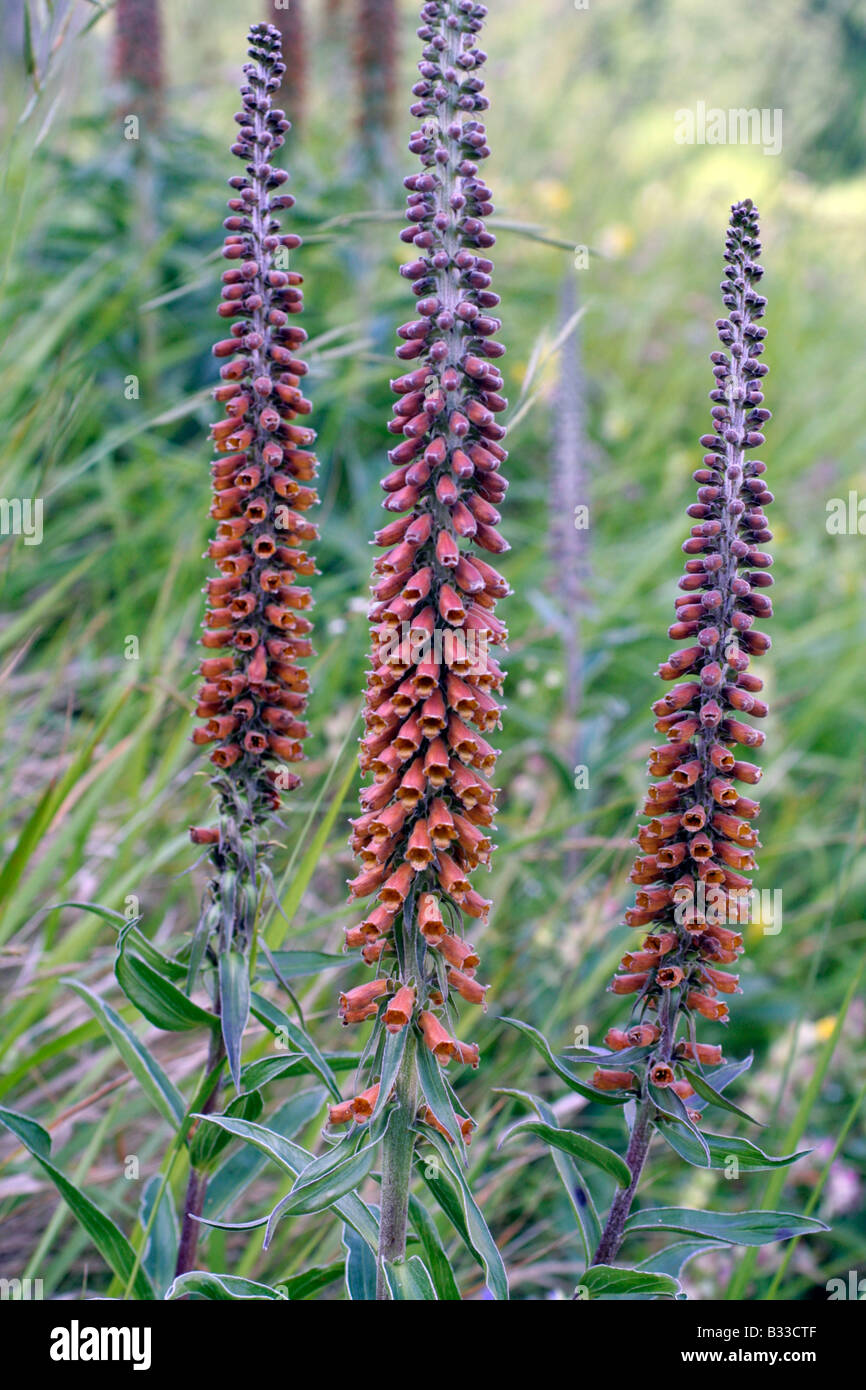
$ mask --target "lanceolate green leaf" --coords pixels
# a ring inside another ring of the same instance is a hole
[[[396,1301],[435,1301],[437,1297],[430,1274],[420,1257],[414,1255],[405,1261],[386,1261],[384,1265],[385,1277],[392,1299]]]
[[[324,970],[348,967],[351,962],[347,956],[316,951],[294,950],[277,950],[271,953],[281,975],[287,979],[320,974]],[[267,965],[260,965],[260,969],[267,970]]]
[[[324,1289],[343,1277],[344,1267],[342,1261],[336,1261],[327,1266],[312,1268],[282,1281],[277,1287],[278,1291],[285,1291],[285,1296],[291,1301],[313,1300]]]
[[[221,1153],[231,1141],[231,1134],[212,1126],[200,1124],[194,1132],[190,1141],[190,1161],[194,1167],[207,1172],[214,1166]],[[224,1114],[229,1117],[252,1121],[256,1121],[262,1113],[263,1101],[261,1094],[257,1089],[236,1095],[225,1109]]]
[[[667,1122],[674,1126],[678,1125],[689,1134],[692,1141],[703,1155],[705,1161],[704,1166],[710,1166],[710,1152],[702,1131],[693,1122],[683,1101],[672,1088],[658,1088],[650,1084],[648,1088],[650,1096],[656,1108],[655,1113],[662,1123]]]
[[[139,1221],[143,1230],[150,1229],[142,1262],[157,1296],[161,1297],[172,1281],[176,1265],[179,1234],[179,1228],[171,1185],[164,1185],[159,1174],[153,1174],[144,1185],[140,1202]],[[154,1217],[152,1211],[158,1198],[159,1208]]]
[[[208,1218],[216,1217],[233,1201],[243,1193],[266,1165],[268,1156],[250,1144],[245,1144],[225,1158],[209,1180],[205,1200],[204,1216]],[[324,1103],[324,1093],[319,1087],[294,1096],[269,1117],[269,1128],[284,1138],[290,1139],[311,1121],[320,1111]]]
[[[465,1227],[470,1242],[484,1266],[487,1276],[488,1287],[494,1298],[508,1300],[508,1284],[504,1265],[496,1244],[472,1195],[462,1169],[452,1156],[449,1145],[437,1132],[427,1125],[421,1125],[417,1127],[438,1154],[442,1167],[452,1178],[460,1200]]]
[[[740,1213],[718,1213],[679,1208],[654,1208],[632,1213],[626,1224],[626,1234],[657,1231],[672,1231],[684,1234],[709,1236],[734,1244],[761,1245],[787,1239],[797,1235],[826,1231],[828,1227],[822,1221],[785,1212],[751,1211]]]
[[[217,1274],[199,1270],[189,1272],[175,1279],[165,1294],[166,1301],[187,1297],[216,1301],[260,1300],[265,1301],[285,1301],[284,1296],[269,1286],[244,1278],[227,1274]]]
[[[623,1158],[607,1147],[577,1132],[561,1129],[538,1120],[526,1119],[511,1127],[503,1138],[502,1143],[519,1133],[529,1133],[539,1138],[545,1143],[577,1159],[593,1164],[609,1174],[622,1187],[628,1187],[631,1181],[631,1173]]]
[[[207,1115],[199,1118],[221,1127],[255,1147],[275,1162],[286,1172],[295,1178],[313,1162],[313,1156],[305,1149],[262,1125],[223,1116]],[[378,1223],[370,1210],[356,1194],[351,1192],[332,1203],[340,1216],[364,1238],[374,1251],[378,1245]]]
[[[268,1247],[277,1223],[283,1216],[308,1214],[324,1210],[337,1204],[361,1185],[371,1171],[379,1152],[379,1139],[372,1141],[355,1153],[349,1154],[339,1162],[309,1181],[304,1182],[302,1173],[292,1190],[274,1209],[269,1220],[264,1245]]]
[[[438,1121],[461,1146],[461,1151],[464,1150],[462,1135],[451,1099],[449,1088],[438,1062],[426,1046],[420,1045],[416,1049],[419,1086],[424,1099]]]
[[[313,1070],[324,1082],[336,1102],[341,1100],[341,1093],[332,1068],[307,1033],[285,1015],[282,1010],[254,991],[251,997],[251,1010],[255,1017],[273,1031],[283,1045],[307,1057]]]
[[[767,1155],[759,1148],[745,1139],[703,1133],[704,1145],[699,1144],[683,1125],[660,1119],[656,1124],[657,1130],[672,1148],[689,1163],[697,1167],[724,1169],[730,1165],[730,1159],[735,1159],[740,1171],[758,1171],[787,1166],[808,1154],[809,1150],[785,1156],[775,1157]]]
[[[218,970],[219,978],[220,1012],[222,1033],[231,1075],[237,1090],[241,1090],[240,1078],[243,1037],[250,1010],[250,995],[249,962],[243,954],[233,949],[220,953]]]
[[[692,1259],[710,1250],[719,1250],[727,1248],[726,1242],[705,1237],[692,1240],[678,1241],[655,1253],[637,1265],[635,1269],[655,1273],[662,1273],[678,1278],[686,1264]]]
[[[445,1301],[460,1301],[460,1294],[454,1274],[432,1217],[423,1204],[414,1194],[410,1194],[409,1207],[410,1220],[421,1242],[424,1252],[426,1264],[431,1276],[438,1298]]]
[[[115,1223],[49,1160],[50,1140],[46,1132],[28,1117],[4,1108],[0,1108],[0,1123],[4,1124],[36,1160],[51,1180],[72,1213],[89,1236],[114,1274],[125,1283],[129,1280],[136,1258],[132,1246]],[[139,1268],[132,1288],[137,1299],[154,1300],[154,1292],[144,1270]]]
[[[216,1027],[219,1022],[217,1016],[201,1008],[140,958],[121,947],[115,960],[115,971],[118,982],[125,995],[151,1023],[166,1031],[184,1031],[199,1026]]]
[[[731,1112],[751,1123],[761,1125],[758,1121],[723,1095],[700,1073],[684,1064],[680,1064],[683,1073],[700,1097],[708,1103],[718,1106]]]
[[[681,1289],[678,1279],[666,1273],[652,1273],[634,1269],[627,1269],[603,1265],[593,1265],[581,1275],[578,1286],[578,1298],[590,1300],[645,1299],[657,1297],[675,1297]]]
[[[565,1190],[581,1235],[585,1261],[589,1263],[601,1237],[601,1226],[592,1197],[579,1169],[572,1159],[557,1148],[552,1148],[551,1156]],[[558,1127],[555,1111],[541,1099],[529,1093],[504,1088],[500,1093],[514,1097],[533,1107],[541,1120],[552,1127]]]
[[[347,1293],[351,1301],[375,1301],[377,1281],[377,1262],[375,1254],[351,1227],[343,1225],[342,1243],[346,1252],[344,1275]]]
[[[180,1094],[146,1047],[112,1008],[84,984],[70,979],[65,982],[88,1004],[129,1069],[161,1114],[174,1126],[180,1125],[185,1112],[185,1105]]]
[[[405,1050],[408,1032],[407,1028],[401,1028],[398,1032],[386,1035],[380,1069],[379,1092],[370,1122],[377,1120],[388,1104]]]
[[[600,1091],[580,1080],[554,1056],[546,1040],[538,1030],[519,1020],[504,1016],[500,1021],[514,1027],[526,1036],[554,1073],[573,1091],[602,1104],[614,1106],[625,1104],[630,1098],[628,1093],[612,1093]]]

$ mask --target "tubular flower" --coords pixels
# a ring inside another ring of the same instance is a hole
[[[218,825],[191,829],[193,843],[210,845],[214,876],[209,886],[199,936],[202,949],[212,935],[220,962],[229,951],[246,956],[251,943],[265,857],[259,830],[281,803],[280,793],[300,784],[288,765],[302,760],[308,677],[298,660],[311,655],[310,590],[298,581],[316,571],[305,546],[318,534],[304,514],[318,500],[311,486],[318,466],[310,447],[315,433],[297,420],[311,409],[299,386],[308,368],[295,354],[307,334],[289,320],[302,309],[301,276],[284,268],[300,237],[280,234],[275,211],[292,206],[293,198],[278,191],[289,175],[269,162],[290,124],[271,103],[283,73],[278,30],[264,23],[251,27],[237,142],[231,149],[245,164],[245,172],[232,178],[223,254],[231,267],[224,272],[220,316],[232,320],[229,337],[214,345],[215,357],[225,360],[214,397],[225,405],[226,419],[212,426],[214,444],[212,516],[218,525],[208,551],[219,573],[207,581],[207,605],[202,643],[206,649],[196,712],[203,721],[192,734],[195,744],[210,745],[219,812]],[[238,1042],[226,1048],[235,1074]]]
[[[375,895],[378,901],[361,926],[347,932],[348,944],[373,943],[376,960],[392,962],[394,1000],[381,1014],[387,1028],[400,1028],[405,1017],[439,1061],[476,1061],[476,1050],[454,1040],[437,1016],[455,994],[482,1005],[485,991],[473,978],[480,959],[459,931],[463,916],[486,919],[490,904],[470,883],[474,870],[491,859],[495,793],[490,781],[497,752],[484,737],[501,721],[497,699],[504,674],[487,647],[503,645],[508,634],[493,608],[509,587],[486,558],[509,549],[496,527],[506,484],[500,475],[505,429],[495,418],[506,406],[495,361],[503,354],[487,252],[494,242],[482,219],[491,213],[490,191],[479,176],[478,163],[488,155],[484,128],[475,116],[488,105],[478,73],[485,58],[474,40],[487,10],[471,0],[431,0],[421,11],[424,49],[412,112],[422,123],[409,142],[422,170],[408,177],[408,224],[401,235],[416,257],[400,268],[417,295],[417,318],[399,328],[398,359],[417,364],[391,383],[397,399],[390,431],[401,438],[389,455],[393,470],[384,478],[385,508],[395,516],[374,538],[385,553],[373,564],[372,653],[359,762],[373,780],[361,793],[362,811],[351,840],[362,869],[349,886],[353,900]]]
[[[747,456],[764,443],[763,428],[771,413],[763,407],[762,380],[768,370],[760,360],[766,331],[759,323],[767,301],[755,289],[762,276],[757,212],[749,199],[732,207],[725,249],[726,266],[721,287],[726,316],[716,323],[722,350],[713,352],[712,432],[700,438],[706,453],[695,475],[699,494],[687,513],[695,522],[683,547],[687,557],[670,638],[687,643],[662,664],[659,674],[673,686],[653,707],[657,729],[668,741],[652,750],[648,771],[660,780],[650,786],[644,811],[650,818],[636,836],[642,853],[635,861],[630,878],[638,885],[635,906],[625,914],[628,925],[652,928],[639,950],[627,952],[611,987],[615,994],[636,993],[641,1023],[627,1035],[654,1047],[646,1068],[651,1081],[686,1095],[687,1083],[675,1075],[680,1060],[716,1065],[723,1060],[720,1046],[675,1040],[679,1020],[693,1014],[724,1023],[729,1008],[717,995],[737,992],[737,977],[716,966],[733,963],[742,949],[742,935],[726,924],[742,921],[741,905],[759,841],[750,824],[760,809],[736,785],[757,783],[761,769],[741,758],[741,750],[760,747],[765,736],[742,716],[760,719],[766,715],[761,679],[749,672],[750,658],[768,651],[771,639],[753,625],[771,616],[769,558],[762,547],[771,537],[763,507],[773,499],[764,482],[765,463]],[[661,1026],[649,1028],[642,1021],[648,1011],[656,1011]]]

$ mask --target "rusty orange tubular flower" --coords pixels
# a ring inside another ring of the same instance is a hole
[[[489,780],[497,754],[486,738],[500,723],[499,691],[504,674],[488,648],[502,645],[507,633],[493,609],[509,587],[487,558],[508,549],[499,531],[504,428],[495,418],[505,407],[497,361],[501,354],[488,251],[494,240],[482,221],[493,209],[478,166],[488,153],[483,127],[474,116],[487,105],[478,73],[485,56],[474,42],[485,9],[464,0],[441,0],[422,9],[424,52],[412,112],[422,123],[409,142],[422,170],[406,179],[409,224],[402,235],[416,256],[400,268],[417,295],[417,317],[400,327],[397,357],[412,367],[391,383],[397,399],[390,429],[400,440],[390,452],[383,507],[395,516],[375,537],[383,553],[374,565],[371,610],[372,652],[359,761],[372,780],[361,793],[362,813],[353,823],[352,843],[361,869],[350,885],[352,899],[374,899],[360,925],[347,931],[347,939],[378,972],[374,1002],[367,986],[343,996],[341,1015],[347,1023],[380,1013],[386,1027],[412,1026],[439,1061],[460,1055],[446,1022],[454,994],[482,1005],[485,989],[473,978],[480,959],[463,937],[463,920],[485,920],[490,904],[470,882],[475,869],[490,862],[495,792]]]
[[[317,470],[312,430],[304,421],[311,408],[301,389],[307,366],[296,354],[307,335],[292,319],[302,310],[301,276],[289,267],[289,253],[301,244],[297,234],[281,234],[277,213],[293,204],[292,196],[279,191],[289,175],[271,162],[290,123],[271,103],[284,72],[278,30],[265,23],[251,26],[237,138],[231,150],[244,162],[244,172],[231,177],[220,316],[229,321],[228,334],[212,350],[222,364],[215,398],[225,406],[225,418],[212,426],[214,448],[212,517],[218,525],[208,550],[218,573],[207,581],[201,674],[194,742],[210,748],[218,807],[216,824],[191,829],[193,843],[208,846],[213,872],[193,953],[192,974],[206,949],[217,960],[224,1040],[233,1077],[238,1084],[241,1037],[249,1003],[248,962],[266,870],[265,825],[300,779],[291,768],[303,758],[308,675],[300,662],[311,654],[310,590],[303,581],[316,571],[307,547],[318,533],[306,514],[318,499],[312,486]]]
[[[359,762],[369,777],[351,839],[360,870],[350,884],[352,900],[370,900],[362,921],[347,932],[347,940],[377,972],[376,993],[363,987],[342,997],[344,1023],[378,1020],[370,1052],[374,1076],[381,1067],[386,1036],[406,1050],[397,1083],[398,1098],[417,1051],[422,1093],[430,1110],[455,1143],[470,1128],[449,1087],[453,1112],[443,1113],[440,1085],[424,1087],[431,1063],[475,1063],[478,1050],[455,1037],[455,998],[483,1005],[484,989],[474,978],[479,959],[464,923],[482,923],[491,907],[471,879],[490,860],[496,795],[491,782],[497,751],[488,740],[500,723],[498,696],[505,675],[492,653],[506,642],[506,629],[494,609],[509,588],[491,561],[509,548],[497,528],[505,492],[502,411],[498,299],[491,287],[493,237],[483,221],[494,209],[478,167],[489,153],[479,113],[487,107],[480,71],[486,56],[476,43],[486,8],[469,0],[431,0],[421,10],[423,50],[412,113],[420,122],[408,145],[421,169],[407,178],[407,225],[401,234],[412,256],[400,269],[417,298],[415,316],[400,327],[396,354],[404,370],[391,384],[396,398],[390,429],[396,440],[383,486],[389,521],[374,537],[382,552],[374,565],[370,618],[372,650]],[[404,1087],[401,1104],[411,1092],[413,1121],[418,1101],[413,1087]],[[330,1118],[337,1123],[346,1113],[339,1106]]]
[[[687,512],[695,523],[683,548],[687,557],[670,637],[683,643],[659,669],[671,688],[653,707],[664,742],[652,749],[648,770],[653,778],[643,812],[650,818],[638,831],[639,854],[629,875],[636,886],[635,904],[624,916],[628,926],[648,932],[635,950],[628,950],[610,989],[633,998],[631,1028],[610,1030],[605,1043],[630,1066],[600,1065],[592,1078],[597,1090],[633,1090],[641,1099],[628,1159],[634,1180],[615,1200],[595,1261],[614,1258],[648,1144],[654,1105],[696,1126],[702,1115],[688,1104],[695,1092],[686,1072],[723,1063],[721,1045],[696,1041],[696,1024],[727,1022],[729,997],[739,991],[738,976],[727,969],[744,949],[740,923],[748,919],[750,879],[758,840],[752,824],[760,808],[744,791],[759,780],[761,770],[746,758],[765,738],[755,723],[767,714],[761,679],[749,670],[751,658],[767,652],[771,639],[755,625],[773,616],[768,591],[772,560],[763,547],[771,538],[763,508],[773,500],[765,481],[765,463],[750,455],[764,444],[763,348],[766,331],[760,324],[766,301],[757,288],[762,276],[757,210],[749,200],[733,206],[726,241],[722,293],[726,314],[716,324],[722,350],[713,352],[712,432],[700,438],[706,455],[695,475],[699,494]]]

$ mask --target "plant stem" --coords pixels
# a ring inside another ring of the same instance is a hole
[[[650,1118],[653,1103],[646,1097],[639,1104],[626,1156],[626,1162],[632,1175],[628,1188],[619,1189],[613,1201],[601,1239],[592,1261],[594,1265],[611,1263],[616,1256],[622,1243],[625,1225],[640,1179],[649,1149],[652,1133]]]
[[[207,1185],[207,1175],[191,1165],[187,1187],[184,1208],[184,1214],[175,1273],[175,1278],[190,1271],[195,1265],[199,1228],[198,1218],[202,1213]],[[206,1066],[206,1075],[210,1075],[223,1059],[224,1048],[221,1030],[214,1029],[211,1035]],[[209,1114],[215,1109],[219,1093],[218,1075],[212,1089],[201,1107],[201,1114]]]
[[[395,1088],[396,1101],[383,1142],[382,1190],[376,1297],[376,1301],[388,1301],[390,1294],[384,1272],[384,1262],[405,1258],[412,1162],[416,1136],[412,1129],[417,1108],[418,1088],[414,1035],[407,1038],[406,1048]]]

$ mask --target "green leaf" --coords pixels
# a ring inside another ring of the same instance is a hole
[[[573,1091],[599,1103],[614,1106],[625,1104],[633,1096],[626,1092],[603,1092],[581,1081],[553,1055],[547,1042],[539,1031],[527,1024],[517,1019],[502,1017],[500,1021],[516,1028],[525,1035],[558,1077]]]
[[[193,1167],[208,1173],[214,1166],[221,1153],[231,1141],[231,1135],[225,1131],[200,1124],[194,1132],[190,1141],[190,1161]],[[223,1113],[229,1117],[252,1121],[256,1121],[261,1114],[263,1107],[263,1099],[258,1089],[241,1093],[233,1098]]]
[[[285,1296],[268,1286],[240,1276],[211,1273],[204,1271],[191,1271],[176,1278],[166,1292],[165,1300],[173,1300],[189,1296],[210,1301],[231,1301],[246,1300],[269,1301],[285,1301]]]
[[[270,1214],[263,1244],[263,1249],[268,1249],[278,1222],[286,1215],[304,1215],[325,1210],[333,1206],[339,1211],[339,1201],[351,1194],[369,1175],[379,1151],[379,1142],[377,1138],[357,1152],[347,1156],[339,1163],[305,1184],[296,1187],[280,1201]]]
[[[0,1107],[0,1119],[16,1136],[24,1147],[37,1159],[50,1158],[51,1139],[49,1134],[38,1122],[19,1112]]]
[[[241,1090],[240,1079],[242,1044],[250,1009],[250,994],[249,961],[243,954],[233,949],[220,953],[218,967],[221,1028],[231,1075],[237,1091]]]
[[[380,1116],[388,1104],[406,1048],[408,1028],[403,1028],[394,1034],[386,1033],[382,1056],[379,1081],[379,1091],[374,1109],[370,1118],[371,1123]]]
[[[659,1088],[651,1084],[648,1088],[650,1096],[656,1108],[654,1116],[673,1125],[680,1125],[689,1135],[692,1141],[703,1154],[705,1159],[705,1166],[709,1166],[710,1158],[709,1148],[702,1132],[693,1122],[683,1101],[672,1088]]]
[[[692,1166],[717,1169],[725,1169],[730,1158],[735,1158],[741,1170],[749,1172],[765,1170],[787,1166],[806,1156],[810,1150],[779,1157],[769,1156],[748,1140],[707,1133],[703,1134],[704,1146],[699,1145],[692,1134],[680,1124],[659,1119],[656,1123],[657,1130],[671,1147]]]
[[[465,1151],[461,1131],[451,1098],[450,1089],[442,1073],[441,1067],[429,1049],[422,1043],[416,1050],[417,1066],[419,1086],[424,1099],[436,1118],[446,1129],[452,1137],[459,1139],[461,1146],[461,1151]]]
[[[258,1149],[294,1178],[310,1166],[314,1157],[306,1150],[266,1127],[250,1122],[223,1116],[209,1115],[198,1117],[210,1123],[220,1126]],[[373,1250],[378,1249],[378,1223],[369,1208],[357,1195],[351,1192],[333,1203],[342,1218],[366,1240]]]
[[[554,1147],[551,1156],[565,1190],[581,1236],[585,1260],[588,1266],[601,1238],[602,1229],[590,1191],[573,1159]],[[540,1119],[553,1128],[559,1128],[555,1112],[551,1106],[531,1093],[504,1088],[497,1092],[519,1099],[534,1108]]]
[[[138,953],[160,973],[172,979],[182,979],[187,973],[185,967],[175,959],[164,954],[139,930],[137,925],[141,920],[140,916],[130,918],[116,910],[108,908],[100,904],[82,900],[64,900],[49,907],[44,911],[54,911],[63,908],[73,908],[93,914],[103,919],[119,932],[119,945],[123,944],[128,936],[134,936]]]
[[[291,1301],[302,1301],[315,1298],[321,1291],[342,1277],[344,1270],[343,1261],[336,1261],[325,1267],[315,1267],[282,1281],[276,1286],[278,1290],[285,1290],[285,1296]]]
[[[621,1268],[603,1265],[593,1265],[580,1277],[578,1297],[590,1300],[643,1299],[658,1297],[675,1297],[682,1289],[677,1279],[668,1274]]]
[[[277,950],[272,953],[273,959],[281,975],[285,978],[295,978],[316,975],[325,970],[341,967],[346,968],[353,962],[345,955],[338,955],[309,950]]]
[[[593,1063],[602,1066],[617,1066],[621,1067],[631,1063],[640,1061],[647,1057],[653,1049],[653,1045],[645,1045],[626,1048],[620,1051],[609,1051],[605,1049],[566,1049],[567,1055],[565,1060],[577,1064]]]
[[[291,1191],[276,1208],[274,1215],[307,1214],[323,1210],[333,1205],[340,1198],[351,1192],[363,1182],[370,1173],[379,1151],[379,1137],[319,1169],[315,1161],[300,1173]]]
[[[420,1257],[414,1255],[405,1261],[384,1261],[384,1274],[392,1299],[396,1301],[437,1301],[437,1296],[429,1272]]]
[[[517,1133],[529,1133],[539,1138],[545,1143],[577,1159],[592,1163],[613,1177],[620,1187],[628,1187],[631,1181],[631,1173],[623,1158],[612,1150],[594,1140],[573,1131],[565,1130],[538,1120],[526,1119],[512,1126],[500,1142],[500,1146]]]
[[[160,1174],[154,1174],[146,1181],[142,1193],[139,1212],[139,1223],[144,1231],[150,1222],[150,1230],[142,1262],[157,1296],[162,1297],[172,1281],[176,1264],[179,1238],[179,1228],[171,1186],[163,1183]],[[157,1213],[151,1222],[154,1205],[161,1191],[162,1195]]]
[[[323,1081],[335,1102],[339,1102],[342,1098],[338,1083],[330,1065],[311,1038],[279,1008],[254,991],[251,997],[251,1010],[255,1017],[273,1032],[284,1044],[306,1057],[312,1069]]]
[[[186,1108],[181,1095],[145,1046],[112,1008],[85,985],[68,978],[65,982],[88,1004],[129,1069],[161,1114],[175,1128],[182,1122]]]
[[[244,1192],[264,1168],[268,1160],[267,1155],[248,1144],[243,1144],[223,1161],[209,1180],[205,1200],[204,1215],[208,1218],[216,1217],[233,1201]],[[288,1140],[313,1120],[324,1104],[324,1093],[317,1087],[294,1096],[282,1105],[269,1119],[269,1129]]]
[[[36,1160],[51,1180],[72,1213],[86,1232],[114,1274],[126,1285],[132,1272],[136,1259],[135,1252],[126,1237],[111,1219],[53,1165],[47,1155],[50,1151],[50,1141],[45,1131],[30,1118],[0,1106],[0,1123],[4,1124]],[[154,1292],[145,1270],[139,1267],[133,1287],[136,1298],[144,1300],[154,1300]]]
[[[760,1125],[762,1124],[716,1090],[702,1074],[680,1062],[681,1070],[701,1098],[710,1104],[716,1105],[731,1112],[753,1124]]]
[[[343,1225],[342,1242],[346,1253],[344,1274],[346,1288],[350,1301],[375,1301],[377,1282],[377,1261],[376,1256],[367,1243],[361,1239],[357,1233],[348,1226]]]
[[[444,1301],[460,1301],[461,1296],[454,1274],[433,1219],[420,1200],[414,1194],[410,1194],[409,1205],[410,1218],[423,1248],[427,1267],[430,1273],[438,1298]]]
[[[761,1245],[795,1236],[829,1230],[824,1223],[816,1219],[783,1212],[751,1211],[740,1213],[719,1213],[680,1208],[654,1208],[633,1213],[626,1222],[626,1235],[638,1232],[671,1231],[691,1235],[705,1235],[734,1244]]]
[[[121,948],[115,960],[115,973],[119,984],[125,995],[152,1024],[166,1031],[185,1031],[202,1025],[212,1028],[219,1024],[218,1016],[201,1008],[140,958]]]
[[[438,1153],[443,1168],[453,1180],[461,1203],[463,1220],[469,1242],[485,1268],[489,1290],[495,1299],[507,1300],[509,1295],[506,1271],[499,1250],[473,1197],[461,1168],[454,1160],[447,1142],[431,1127],[423,1124],[415,1127]]]
[[[717,1093],[726,1089],[730,1084],[751,1067],[753,1060],[753,1054],[749,1055],[740,1061],[733,1061],[725,1063],[713,1070],[712,1077],[712,1085]],[[693,1109],[702,1109],[707,1103],[699,1098],[696,1102],[693,1098],[689,1101]]]
[[[678,1241],[648,1257],[635,1266],[636,1269],[653,1273],[662,1273],[678,1278],[686,1264],[692,1259],[705,1252],[714,1249],[719,1250],[728,1248],[728,1244],[722,1241],[705,1238],[692,1240]]]
[[[318,1076],[318,1072],[307,1057],[295,1052],[281,1052],[279,1056],[265,1058],[243,1065],[241,1073],[241,1081],[243,1089],[261,1089],[276,1080],[307,1074],[312,1074]],[[322,1054],[326,1063],[334,1072],[356,1070],[360,1059],[359,1054]]]

